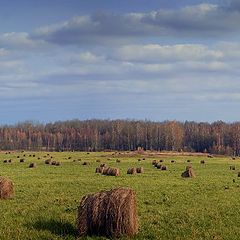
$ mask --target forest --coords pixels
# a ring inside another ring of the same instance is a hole
[[[19,123],[15,125],[2,125],[0,128],[0,150],[20,150],[43,151],[103,151],[107,150],[126,151],[133,151],[141,148],[145,150],[168,151],[205,152],[215,154],[223,154],[236,156],[240,155],[240,122],[230,123],[219,121],[211,123],[186,121],[187,122],[169,121],[160,122],[132,120],[73,120],[69,121],[65,121],[43,124],[28,122]]]

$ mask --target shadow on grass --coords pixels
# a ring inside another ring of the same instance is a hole
[[[64,222],[60,220],[52,219],[47,220],[43,219],[40,219],[35,222],[28,224],[29,227],[32,227],[36,229],[37,230],[47,230],[56,235],[63,236],[71,235],[72,236],[76,237],[77,235],[77,231],[72,224],[68,223],[69,222]]]

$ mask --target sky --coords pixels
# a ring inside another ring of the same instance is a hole
[[[146,119],[154,121],[174,120],[185,121],[206,121],[210,122],[221,120],[228,122],[239,121],[240,89],[240,0],[210,0],[206,1],[152,0],[51,0],[34,1],[30,0],[0,0],[0,124],[12,124],[28,120],[44,123],[62,120],[81,119]]]

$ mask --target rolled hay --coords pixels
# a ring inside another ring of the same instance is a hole
[[[127,174],[136,174],[137,172],[137,170],[134,166],[133,168],[129,168],[127,171]]]
[[[36,164],[34,163],[30,163],[29,166],[29,168],[35,168],[36,166]]]
[[[104,167],[102,173],[103,175],[112,176],[119,176],[120,174],[120,170],[118,168]]]
[[[0,199],[9,199],[13,197],[14,195],[14,189],[13,189],[14,187],[13,182],[9,179],[4,177],[0,177]]]
[[[108,191],[104,191],[93,194],[87,195],[83,197],[78,208],[77,221],[77,228],[79,236],[94,235],[101,236],[105,236],[109,238],[118,238],[123,236],[127,236],[131,237],[138,233],[138,224],[137,209],[135,192],[129,188],[119,188]]]
[[[20,156],[17,156],[17,158],[20,158]]]
[[[3,163],[7,163],[8,161],[9,160],[4,160]]]
[[[85,165],[90,165],[90,163],[88,162],[83,162],[84,163],[81,165],[87,166]]]
[[[121,160],[117,159],[116,162],[117,163],[121,163]]]
[[[24,163],[25,160],[23,159],[18,160],[21,162],[19,163]]]
[[[42,158],[38,157],[38,161],[39,160]]]
[[[99,163],[101,162],[98,158],[98,160],[95,161]]]
[[[238,172],[238,177],[240,177],[240,172]]]
[[[182,177],[187,178],[189,177],[194,178],[196,177],[194,172],[192,166],[187,166],[185,171],[181,174]]]
[[[192,162],[190,161],[192,160],[187,160],[188,163]]]
[[[205,160],[201,160],[200,163],[201,164],[205,164]]]
[[[171,160],[171,163],[175,163],[175,160]]]
[[[103,169],[102,173],[103,175],[107,175],[108,171],[111,171],[109,170],[110,168],[111,167],[107,167]]]
[[[56,165],[56,161],[52,161],[51,164],[52,165]]]
[[[55,166],[60,166],[62,164],[58,161],[57,160]]]
[[[8,163],[12,163],[12,160],[10,159],[9,158]]]
[[[161,162],[161,163],[165,161],[161,159],[159,162]]]
[[[46,159],[48,160],[45,160],[45,164],[51,164],[51,160],[50,159]]]
[[[143,167],[137,167],[136,170],[137,173],[144,173],[144,171]]]

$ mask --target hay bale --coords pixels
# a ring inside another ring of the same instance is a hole
[[[90,163],[88,162],[83,162],[84,163],[81,165],[87,166],[85,165],[90,165]]]
[[[56,161],[52,161],[51,164],[52,165],[56,165]]]
[[[137,167],[136,170],[137,173],[144,173],[144,171],[143,167]]]
[[[51,160],[50,159],[46,159],[48,160],[45,160],[45,164],[51,164]]]
[[[20,163],[24,163],[26,161],[24,159],[20,159]]]
[[[17,158],[20,158],[20,156],[17,156]]]
[[[8,161],[9,160],[4,160],[3,163],[7,163]]]
[[[165,161],[161,159],[159,162],[161,162],[161,163]]]
[[[205,164],[205,160],[201,160],[200,163],[201,164]]]
[[[171,163],[175,163],[175,161],[173,160],[171,160]]]
[[[12,160],[10,159],[9,158],[8,163],[12,163]]]
[[[62,164],[58,161],[57,160],[55,166],[60,166]]]
[[[161,166],[161,170],[165,171],[166,169],[167,171],[167,166],[163,165]]]
[[[95,194],[91,194],[83,197],[78,208],[77,225],[78,234],[81,236],[91,235],[104,236],[110,238],[118,238],[124,236],[130,237],[135,235],[138,231],[138,227],[137,210],[135,193],[132,189],[126,188],[119,188],[108,191],[103,191]]]
[[[98,158],[98,160],[95,161],[99,163],[101,162]]]
[[[38,157],[38,161],[39,160],[42,158]]]
[[[209,158],[213,158],[213,155],[208,154],[210,155],[206,156]]]
[[[12,198],[14,194],[14,191],[13,186],[14,188],[13,182],[9,179],[4,177],[0,177],[0,199],[8,199]]]
[[[192,162],[190,161],[192,160],[187,160],[188,163]]]
[[[195,178],[195,174],[193,170],[192,166],[187,166],[185,171],[180,175],[185,178],[192,177],[190,178]]]
[[[120,170],[118,168],[104,167],[102,173],[103,175],[112,176],[119,176],[120,174]]]
[[[116,162],[117,163],[121,163],[121,160],[117,159]]]
[[[30,163],[29,166],[29,168],[35,168],[36,166],[36,164],[34,163]]]
[[[129,168],[127,171],[127,174],[136,174],[137,172],[136,168],[134,166],[133,168]]]
[[[238,177],[240,177],[240,172],[238,172]]]

